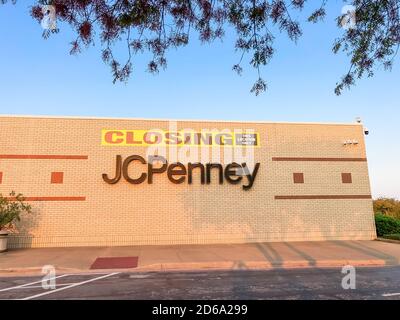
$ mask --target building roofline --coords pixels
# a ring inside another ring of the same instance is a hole
[[[151,118],[140,118],[118,117],[106,117],[84,116],[73,116],[51,115],[20,115],[4,114],[0,114],[0,118],[18,118],[41,119],[60,119],[83,120],[113,120],[136,121],[159,121],[166,122],[170,121],[181,122],[197,122],[220,123],[238,123],[261,124],[291,124],[296,125],[300,124],[315,125],[342,125],[346,126],[353,125],[363,125],[363,123],[352,122],[350,123],[328,122],[296,122],[274,121],[237,120],[216,120],[194,119],[173,119]]]

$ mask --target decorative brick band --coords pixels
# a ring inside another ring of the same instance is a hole
[[[316,199],[372,199],[372,195],[288,195],[286,196],[275,196],[275,200],[292,200],[305,199],[309,200]]]
[[[323,161],[342,162],[366,162],[368,158],[332,158],[326,157],[326,158],[306,157],[274,157],[273,156],[272,161]]]
[[[79,155],[16,155],[4,154],[0,154],[0,159],[49,159],[78,160],[87,160],[89,156]]]
[[[60,196],[55,196],[53,197],[24,197],[25,199],[25,201],[85,201],[86,199],[86,197],[77,197],[69,196],[64,197]],[[11,200],[15,200],[15,197],[6,197],[6,199]]]

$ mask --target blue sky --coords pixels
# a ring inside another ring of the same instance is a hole
[[[100,45],[92,46],[77,56],[69,56],[70,43],[74,38],[69,26],[59,25],[61,32],[47,40],[41,39],[42,27],[29,16],[28,5],[33,2],[19,0],[17,5],[0,5],[0,114],[72,115],[153,118],[245,120],[327,122],[352,122],[359,115],[372,133],[367,138],[367,148],[373,195],[400,197],[400,150],[399,146],[400,92],[400,57],[396,62],[392,72],[384,72],[382,68],[378,69],[374,78],[358,81],[357,85],[338,98],[333,92],[336,81],[347,71],[348,61],[345,55],[334,56],[331,51],[333,41],[340,33],[333,20],[341,11],[343,1],[329,1],[328,15],[324,23],[314,25],[304,22],[304,35],[296,45],[278,33],[275,46],[276,53],[271,63],[261,71],[269,86],[268,92],[257,97],[248,92],[257,76],[255,71],[245,66],[243,75],[239,77],[230,68],[239,60],[239,53],[234,53],[234,35],[228,33],[224,41],[201,45],[194,36],[190,45],[185,48],[170,51],[168,55],[168,69],[154,76],[145,71],[150,56],[135,57],[133,75],[127,84],[119,83],[113,85],[110,70],[100,59]],[[299,21],[305,21],[305,14],[298,14]]]

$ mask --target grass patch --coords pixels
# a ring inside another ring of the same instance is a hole
[[[400,233],[395,233],[397,234],[388,234],[383,236],[383,238],[387,239],[396,240],[400,241]]]

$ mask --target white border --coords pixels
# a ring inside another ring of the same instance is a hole
[[[354,123],[323,122],[295,122],[273,121],[255,121],[225,120],[216,120],[194,119],[171,119],[149,118],[138,118],[116,117],[103,117],[81,116],[73,116],[51,115],[20,115],[4,114],[0,114],[0,118],[27,118],[36,119],[64,119],[87,120],[113,120],[136,121],[154,121],[167,122],[171,121],[180,122],[193,122],[224,123],[265,124],[289,124],[296,125],[300,124],[317,125],[341,125],[345,126],[356,125],[363,125],[363,123],[354,122]]]

